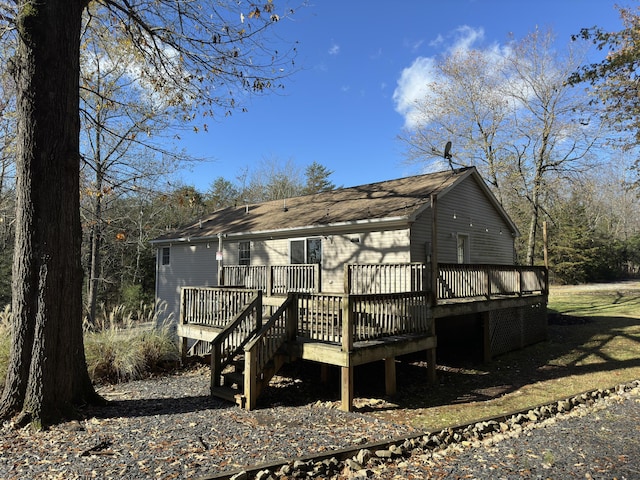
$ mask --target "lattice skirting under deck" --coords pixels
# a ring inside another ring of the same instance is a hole
[[[547,338],[547,306],[543,302],[522,307],[494,310],[489,313],[490,350],[491,356],[497,355],[522,348],[528,345],[542,341]]]

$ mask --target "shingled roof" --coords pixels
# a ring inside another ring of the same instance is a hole
[[[155,239],[153,243],[167,242],[173,240],[192,240],[213,238],[219,234],[263,234],[322,227],[327,228],[388,221],[401,222],[411,222],[417,214],[430,205],[431,194],[443,194],[468,175],[477,174],[475,168],[471,167],[403,178],[353,187],[336,189],[331,191],[273,201],[221,209],[189,225]]]

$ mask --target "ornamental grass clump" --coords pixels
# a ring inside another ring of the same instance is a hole
[[[179,353],[175,336],[168,323],[160,324],[157,319],[164,313],[162,308],[154,309],[144,305],[136,312],[131,312],[121,306],[117,306],[107,312],[103,309],[102,316],[91,328],[87,327],[85,335],[85,348],[89,375],[95,383],[116,383],[145,378],[156,373],[170,371],[179,365]]]

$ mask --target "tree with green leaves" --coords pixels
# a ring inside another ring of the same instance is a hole
[[[212,183],[209,190],[206,195],[206,203],[209,208],[215,211],[216,210],[237,204],[239,199],[240,193],[237,187],[230,181],[222,177],[217,177]]]
[[[592,220],[589,216],[585,204],[574,192],[571,197],[558,203],[552,214],[554,219],[549,231],[551,240],[549,247],[549,261],[556,281],[565,284],[578,284],[594,280],[594,275],[601,252],[603,246],[597,233],[597,229]]]
[[[225,114],[238,107],[238,98],[246,92],[260,94],[279,87],[281,80],[291,72],[291,52],[273,52],[265,36],[289,11],[278,12],[271,0],[260,5],[250,2],[159,0],[154,1],[86,0],[18,0],[0,3],[0,33],[3,41],[13,43],[15,52],[9,68],[15,80],[17,97],[16,210],[12,297],[13,320],[10,359],[4,390],[0,402],[0,418],[16,417],[16,425],[27,423],[42,427],[74,414],[75,405],[99,401],[89,378],[83,349],[80,190],[80,128],[79,103],[81,32],[92,13],[89,6],[105,12],[99,17],[108,22],[113,41],[129,42],[135,55],[140,56],[139,69],[130,74],[158,95],[191,105],[191,112],[203,111],[208,115]]]
[[[603,107],[605,116],[617,131],[616,140],[622,144],[623,149],[633,149],[640,146],[640,18],[639,9],[619,8],[620,16],[624,26],[619,32],[610,32],[597,27],[582,29],[579,34],[573,36],[574,40],[590,40],[599,50],[607,52],[602,61],[577,68],[568,79],[573,86],[585,82],[593,87]],[[637,160],[634,168],[640,168]],[[640,180],[636,179],[636,185],[640,185]]]
[[[311,194],[324,192],[332,190],[336,188],[335,184],[331,182],[329,178],[333,172],[323,165],[315,161],[306,167],[305,172],[305,184],[302,190],[301,194]]]

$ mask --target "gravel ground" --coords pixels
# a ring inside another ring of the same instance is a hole
[[[113,401],[107,408],[87,410],[87,420],[65,423],[46,432],[34,433],[27,429],[14,430],[5,424],[0,442],[0,479],[86,479],[197,478],[266,462],[292,458],[419,433],[409,427],[387,423],[362,414],[342,412],[330,407],[330,402],[317,402],[299,406],[277,406],[248,412],[208,396],[208,370],[200,369],[183,374],[101,388],[99,393]],[[344,479],[367,475],[371,478],[390,479],[432,478],[437,479],[518,479],[527,478],[640,479],[640,389],[635,389],[603,399],[588,407],[583,406],[538,424],[528,423],[520,430],[495,435],[486,440],[455,445],[437,452],[414,452],[410,457],[371,466],[363,473],[344,469],[336,478]]]
[[[59,425],[46,432],[33,433],[27,428],[15,431],[5,423],[0,441],[0,479],[98,479],[197,478],[204,475],[275,460],[292,458],[390,438],[416,432],[410,427],[390,424],[356,413],[345,413],[318,402],[300,406],[278,406],[247,412],[227,402],[219,401],[208,396],[210,374],[207,368],[182,374],[100,388],[99,394],[112,401],[108,407],[86,410],[87,419]]]
[[[628,392],[618,394],[599,400],[592,406],[581,406],[569,412],[536,424],[528,424],[521,430],[502,435],[498,434],[482,441],[455,445],[445,450],[414,455],[405,460],[385,464],[371,470],[372,477],[383,479],[606,479],[640,479],[640,390],[636,388]]]

